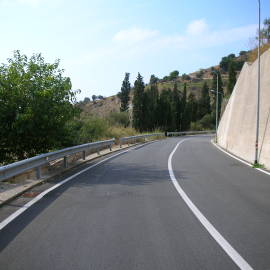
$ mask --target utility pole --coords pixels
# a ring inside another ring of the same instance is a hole
[[[216,88],[217,86],[216,93],[216,144],[217,142],[217,138],[218,122],[218,112],[219,96],[219,90],[218,92],[219,88],[218,90],[219,86],[219,78],[218,73],[217,71],[213,71],[214,74],[215,72],[217,79],[217,84]],[[212,89],[211,91],[213,91]]]
[[[257,117],[256,122],[257,120],[256,127],[256,132],[255,151],[255,159],[254,164],[257,164],[258,162],[258,150],[259,132],[259,128],[260,110],[260,55],[261,37],[261,23],[260,25],[261,19],[261,9],[260,0],[258,0],[258,10],[259,24],[258,49],[258,78],[257,101]]]

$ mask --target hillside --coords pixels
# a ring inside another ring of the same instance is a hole
[[[191,91],[198,99],[203,85],[205,81],[211,89],[212,81],[212,74],[213,70],[219,70],[221,73],[223,84],[223,88],[226,97],[226,90],[228,79],[228,73],[226,65],[227,58],[234,55],[231,54],[226,57],[223,57],[219,65],[203,69],[193,72],[189,74],[183,74],[172,80],[167,75],[162,79],[158,79],[157,84],[159,92],[160,92],[166,89],[173,89],[174,84],[177,83],[179,89],[182,90],[185,82],[187,86],[187,91],[188,95]],[[115,95],[100,100],[84,102],[83,101],[79,103],[79,106],[82,110],[82,114],[91,115],[104,118],[113,112],[119,112],[120,108],[120,99]],[[238,67],[237,74],[238,78],[240,71],[243,64],[247,59],[246,52],[240,52],[240,56],[233,58]],[[150,86],[146,84],[146,91]],[[131,92],[131,100],[132,98],[132,90]]]

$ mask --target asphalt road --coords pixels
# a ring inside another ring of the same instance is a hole
[[[140,147],[118,156],[85,172],[71,181],[51,192],[0,231],[0,270],[27,270],[31,269],[46,270],[50,269],[61,270],[101,269],[120,270],[147,269],[151,270],[194,269],[211,269],[218,270],[239,269],[235,263],[202,225],[188,207],[175,188],[170,178],[168,170],[168,158],[176,145],[183,138],[171,138]],[[186,139],[176,151],[172,159],[172,165],[175,176],[179,184],[193,202],[216,229],[247,262],[254,269],[270,269],[270,177],[231,158],[214,147],[207,136],[194,136]]]

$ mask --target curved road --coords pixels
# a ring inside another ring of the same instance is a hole
[[[253,269],[270,269],[270,177],[235,160],[217,149],[212,145],[208,136],[195,136],[184,138],[171,138],[142,146],[117,156],[85,172],[51,192],[31,207],[0,231],[0,268],[4,270],[48,269],[63,270],[99,269],[122,270],[145,269],[149,270],[186,269],[210,269],[217,270],[240,269],[236,264],[199,221],[176,190],[168,170],[168,158],[179,141],[185,140],[176,150],[172,158],[172,167],[174,175],[182,189],[204,216]]]

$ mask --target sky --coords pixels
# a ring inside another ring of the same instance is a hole
[[[71,78],[73,90],[80,89],[79,100],[96,95],[111,96],[120,91],[125,72],[129,72],[132,85],[139,71],[145,82],[149,82],[150,75],[154,74],[161,78],[175,70],[179,70],[180,74],[193,72],[201,68],[205,68],[218,64],[223,56],[233,53],[237,54],[242,50],[252,49],[253,44],[250,39],[255,36],[258,23],[257,7],[258,0],[229,0],[223,1],[209,0],[86,0],[0,0],[0,28],[1,38],[0,63],[7,63],[7,58],[11,58],[14,50],[18,50],[30,57],[34,53],[41,53],[47,62],[53,62],[59,58],[61,68],[65,69],[65,75]],[[270,0],[261,0],[262,10],[262,19],[270,16]]]

